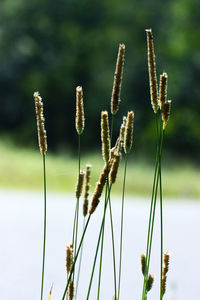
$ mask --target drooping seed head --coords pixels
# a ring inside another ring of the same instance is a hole
[[[158,89],[157,82],[156,65],[155,58],[154,47],[152,31],[151,29],[146,29],[147,37],[147,41],[148,59],[148,65],[149,75],[150,91],[152,107],[155,113],[157,113],[158,107]]]
[[[125,46],[124,44],[120,44],[119,47],[117,60],[115,73],[114,76],[113,88],[112,92],[111,101],[111,112],[114,116],[117,112],[119,107],[120,99],[121,87],[123,74],[123,70],[125,53]]]
[[[146,257],[144,253],[142,254],[141,255],[141,270],[143,275],[145,275],[146,261]]]
[[[76,186],[76,198],[78,199],[80,198],[82,193],[83,185],[84,180],[85,172],[81,170],[79,174]]]
[[[135,112],[132,111],[128,112],[127,116],[127,120],[126,125],[124,137],[124,151],[126,154],[131,150],[133,141],[133,125],[134,117],[134,113]]]
[[[66,269],[68,275],[70,273],[73,262],[73,248],[72,243],[71,243],[67,245],[66,250]]]
[[[167,252],[164,253],[163,261],[164,265],[163,263],[162,279],[162,296],[164,295],[166,291],[166,287],[167,273],[169,269],[169,266],[170,254]]]
[[[102,111],[101,116],[101,131],[102,149],[102,155],[104,160],[106,164],[108,164],[110,157],[110,133],[109,129],[108,112],[106,111]]]
[[[147,282],[146,287],[147,292],[149,292],[151,289],[153,285],[154,279],[154,275],[150,274],[149,275]]]
[[[88,211],[88,199],[89,195],[90,183],[91,169],[91,165],[87,164],[89,165],[86,165],[86,169],[85,182],[85,190],[84,194],[83,209],[83,216],[86,216]]]
[[[109,175],[109,180],[110,184],[114,184],[116,180],[118,170],[121,158],[121,154],[117,152],[116,153],[115,151],[114,156],[112,163],[111,168]]]
[[[69,300],[73,300],[74,298],[74,290],[75,290],[74,286],[74,282],[72,279],[69,283],[68,292]]]
[[[83,95],[83,91],[81,86],[78,86],[76,89],[76,123],[76,129],[78,134],[81,135],[84,129],[85,122],[84,115]]]
[[[163,106],[162,113],[163,126],[163,130],[165,130],[166,126],[170,116],[171,108],[171,100],[167,100],[164,104]]]
[[[167,94],[167,82],[168,76],[166,72],[162,72],[164,73],[160,75],[160,79],[159,92],[159,104],[161,111],[163,108],[164,104],[166,100]]]
[[[89,210],[89,214],[91,215],[96,209],[100,201],[100,198],[102,194],[103,190],[104,187],[107,179],[107,177],[109,173],[110,167],[110,163],[107,165],[105,165],[100,175],[100,177],[97,183],[96,184],[95,190],[93,195],[92,198]]]
[[[47,139],[45,127],[45,121],[43,113],[43,104],[42,99],[39,94],[39,92],[35,92],[34,95],[35,105],[37,124],[38,136],[38,140],[40,151],[42,155],[45,155],[47,151]]]

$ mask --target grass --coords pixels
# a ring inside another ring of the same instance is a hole
[[[8,142],[0,142],[0,167],[2,171],[0,174],[0,188],[32,190],[39,190],[43,188],[41,183],[43,178],[41,171],[42,163],[41,158],[38,154],[38,150],[37,145],[35,151],[29,149],[17,147]],[[196,198],[200,198],[199,170],[193,166],[188,162],[182,162],[174,163],[168,163],[168,166],[163,165],[162,171],[163,175],[164,195],[167,197],[179,198],[183,197],[187,199]],[[73,193],[77,177],[77,160],[69,154],[63,155],[58,155],[47,153],[47,181],[48,191],[65,192]],[[143,158],[131,160],[134,155],[132,152],[130,157],[126,183],[126,194],[145,196],[149,197],[152,189],[152,178],[154,170],[154,166],[147,162],[145,164]],[[82,168],[89,162],[94,166],[91,181],[92,186],[91,190],[93,190],[103,165],[101,152],[82,156]],[[113,186],[113,193],[117,195],[121,193],[123,178],[123,160],[118,175],[118,183]]]

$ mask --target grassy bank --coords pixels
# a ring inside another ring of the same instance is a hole
[[[0,188],[33,190],[42,189],[42,161],[38,149],[34,151],[27,149],[17,148],[12,145],[4,143],[0,143]],[[163,179],[164,195],[168,197],[173,197],[196,198],[200,197],[199,170],[194,168],[188,163],[176,164],[169,164],[163,168]],[[77,171],[77,162],[75,158],[69,155],[53,155],[48,153],[47,158],[47,179],[48,191],[73,192],[76,181]],[[146,163],[141,159],[135,159],[132,154],[133,159],[129,161],[128,168],[127,181],[126,186],[127,194],[131,194],[145,196],[149,196],[151,193],[153,172],[153,168],[150,164]],[[92,164],[92,187],[93,189],[103,165],[100,151],[98,154],[87,155],[82,158],[82,168],[87,163]],[[121,193],[122,183],[122,173],[123,167],[121,166],[118,178],[118,184],[112,187],[115,194]]]

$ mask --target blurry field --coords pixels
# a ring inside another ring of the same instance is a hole
[[[36,190],[42,189],[43,178],[42,177],[42,159],[38,149],[34,151],[26,149],[20,149],[4,143],[0,143],[0,189],[13,189]],[[200,197],[199,170],[194,168],[188,163],[183,163],[178,165],[174,164],[165,164],[163,170],[163,183],[164,195],[168,197],[179,197],[188,199]],[[49,191],[66,192],[73,192],[76,181],[77,173],[77,162],[75,158],[68,155],[53,155],[48,153],[46,162],[47,168],[47,187]],[[147,164],[141,159],[134,159],[134,153],[132,153],[128,165],[128,170],[126,186],[126,193],[135,195],[150,196],[151,192],[154,169],[153,165]],[[92,164],[92,190],[94,189],[96,180],[98,180],[99,174],[104,164],[100,153],[82,157],[82,161],[81,165],[83,169],[86,163]],[[116,195],[121,193],[123,174],[123,159],[121,166],[117,182],[113,187],[113,191]]]

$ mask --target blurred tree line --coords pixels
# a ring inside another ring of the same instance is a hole
[[[0,0],[0,84],[1,96],[0,125],[1,135],[8,134],[16,143],[32,146],[37,143],[33,93],[36,90],[40,91],[44,104],[49,147],[53,150],[62,149],[74,149],[77,145],[77,138],[74,126],[75,110],[75,89],[77,85],[83,85],[86,123],[83,142],[83,148],[91,150],[100,146],[100,111],[106,109],[110,111],[110,101],[115,65],[119,43],[124,43],[126,47],[126,57],[120,108],[115,123],[115,134],[116,136],[123,116],[130,108],[135,110],[135,125],[134,140],[136,153],[148,153],[154,139],[154,118],[150,102],[146,50],[146,39],[145,28],[153,28],[158,75],[165,70],[169,77],[168,98],[172,100],[172,113],[170,121],[167,127],[167,140],[166,145],[170,153],[198,157],[200,146],[200,91],[199,84],[200,64],[200,2],[196,0],[139,0],[34,0],[30,1],[22,0]]]

